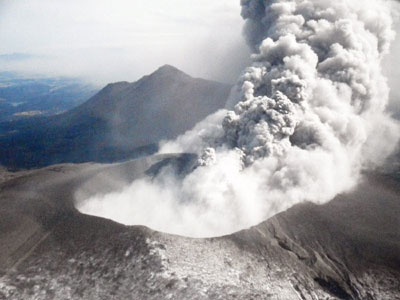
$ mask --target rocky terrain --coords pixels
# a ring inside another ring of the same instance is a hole
[[[364,175],[361,183],[353,190],[338,196],[330,203],[320,206],[309,203],[300,204],[254,227],[227,236],[204,239],[193,239],[161,233],[141,226],[126,226],[101,218],[80,214],[74,207],[74,193],[83,184],[89,184],[94,178],[101,181],[103,190],[114,190],[138,177],[149,176],[165,163],[185,165],[191,156],[169,156],[163,155],[113,165],[89,164],[52,166],[44,169],[20,172],[1,177],[0,192],[0,299],[379,299],[400,299],[400,180],[393,175],[372,173]]]

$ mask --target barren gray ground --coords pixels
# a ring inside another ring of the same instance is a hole
[[[78,187],[95,179],[104,181],[103,189],[114,189],[106,183],[129,181],[144,174],[151,166],[165,159],[175,160],[179,163],[180,158],[162,156],[113,165],[90,164],[53,166],[45,169],[21,172],[12,174],[2,171],[0,189],[0,299],[400,299],[400,183],[394,175],[367,174],[356,189],[337,197],[328,204],[320,206],[308,203],[298,205],[252,228],[224,237],[205,239],[193,239],[160,233],[141,226],[126,226],[104,219],[80,214],[73,206],[74,192]]]

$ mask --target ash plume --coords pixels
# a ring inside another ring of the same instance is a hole
[[[379,165],[393,150],[398,140],[398,125],[385,112],[389,90],[381,69],[382,58],[388,51],[394,36],[392,29],[391,6],[389,1],[371,0],[364,1],[346,0],[329,1],[323,0],[276,0],[272,1],[242,0],[242,16],[246,21],[244,30],[247,41],[253,52],[251,65],[243,72],[224,110],[218,111],[175,140],[163,142],[160,153],[190,152],[198,154],[198,166],[183,177],[167,167],[154,178],[138,179],[121,191],[102,195],[95,195],[78,203],[78,209],[86,213],[108,217],[126,224],[141,224],[163,231],[196,237],[222,235],[253,225],[302,201],[325,202],[356,184],[361,170]]]

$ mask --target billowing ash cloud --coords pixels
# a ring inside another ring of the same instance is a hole
[[[397,142],[398,126],[384,113],[389,91],[381,69],[381,61],[394,36],[391,26],[390,2],[375,0],[358,1],[346,0],[316,0],[312,1],[280,0],[271,1],[253,0],[242,0],[242,16],[246,19],[245,30],[246,38],[254,52],[252,65],[245,70],[227,104],[227,109],[216,113],[198,124],[195,128],[173,141],[164,142],[161,152],[193,152],[199,155],[198,167],[182,178],[167,168],[155,178],[137,180],[120,192],[96,196],[80,204],[79,209],[84,212],[109,217],[127,224],[143,224],[159,230],[191,236],[211,236],[229,233],[255,224],[301,201],[326,202],[355,184],[362,169],[378,164],[391,152]]]

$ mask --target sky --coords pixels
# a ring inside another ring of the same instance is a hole
[[[230,83],[235,83],[242,70],[250,63],[250,54],[242,35],[243,20],[240,15],[240,0],[203,0],[199,1],[179,0],[29,0],[0,0],[0,69],[4,71],[16,71],[31,75],[60,76],[78,77],[101,86],[111,82],[122,81],[134,81],[165,64],[171,64],[193,76]],[[400,49],[400,38],[398,34],[389,56],[385,58],[384,66],[391,88],[391,100],[389,109],[400,119],[400,106],[398,105],[400,73],[397,62]],[[396,32],[400,32],[399,12],[395,24]]]
[[[249,63],[249,53],[241,34],[243,22],[240,16],[240,0],[206,0],[198,1],[176,0],[78,0],[0,0],[0,69],[53,76],[66,76],[81,77],[100,84],[124,80],[133,81],[165,64],[171,64],[193,76],[234,83],[240,71]]]

